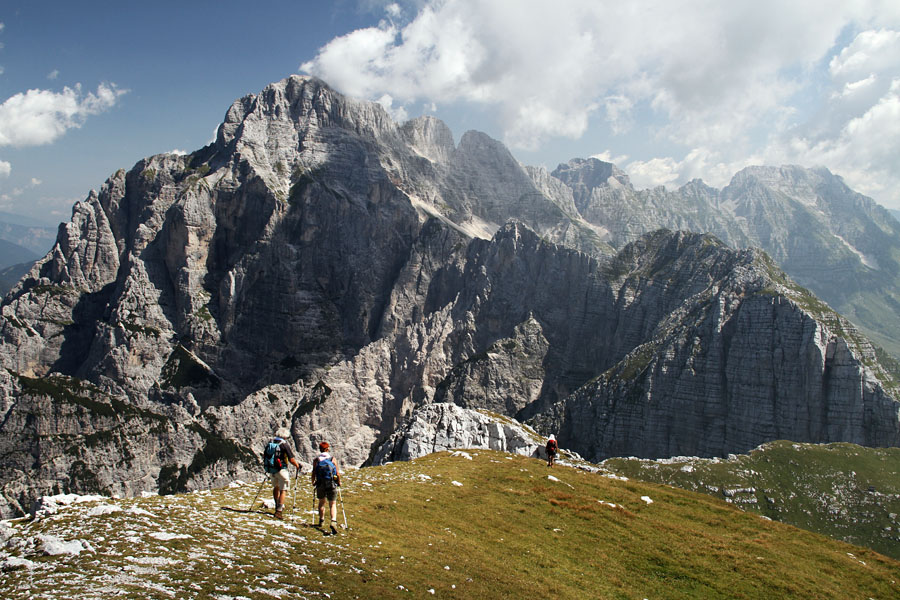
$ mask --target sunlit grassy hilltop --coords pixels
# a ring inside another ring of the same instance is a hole
[[[900,560],[900,448],[870,448],[844,443],[820,445],[777,441],[762,446],[745,455],[734,455],[727,459],[679,458],[655,461],[632,458],[613,458],[603,462],[604,467],[624,476],[671,485],[713,495],[751,512],[852,543],[866,546]]]
[[[535,459],[482,450],[470,450],[346,473],[343,492],[349,529],[331,537],[308,525],[313,500],[307,485],[299,490],[293,520],[277,521],[263,512],[245,512],[258,487],[249,483],[207,492],[128,500],[106,499],[72,505],[45,519],[13,522],[10,543],[4,551],[0,596],[11,598],[240,598],[428,598],[897,598],[900,594],[900,563],[877,553],[748,514],[710,496],[658,485],[611,479],[597,474],[559,466],[550,469]],[[44,556],[40,548],[57,548],[54,543],[69,543],[81,552]]]

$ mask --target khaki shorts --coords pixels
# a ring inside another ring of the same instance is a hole
[[[275,473],[271,477],[272,483],[275,488],[281,490],[290,490],[290,482],[289,473],[287,469],[283,469]]]

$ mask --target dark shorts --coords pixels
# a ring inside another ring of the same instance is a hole
[[[554,457],[557,455],[557,451],[555,450],[548,450],[548,457]]]
[[[334,502],[336,497],[336,487],[332,487],[329,491],[324,485],[320,485],[316,484],[316,497],[319,499],[327,498],[330,502]]]

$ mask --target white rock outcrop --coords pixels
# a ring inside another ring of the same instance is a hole
[[[481,411],[462,408],[452,403],[435,403],[416,410],[410,421],[391,436],[374,455],[372,463],[376,465],[398,460],[410,460],[436,452],[460,449],[486,449],[509,452],[526,456],[539,456],[543,445],[543,438],[529,427],[502,416]]]

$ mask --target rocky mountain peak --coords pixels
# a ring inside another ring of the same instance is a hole
[[[818,203],[821,195],[820,187],[840,180],[825,168],[809,169],[795,165],[786,165],[781,167],[761,166],[755,166],[747,167],[736,174],[728,186],[722,191],[727,195],[732,193],[733,188],[743,188],[747,186],[758,185],[799,201],[805,205],[814,206]]]
[[[284,121],[294,123],[297,129],[304,127],[340,127],[361,134],[375,135],[384,131],[395,129],[395,125],[385,110],[377,103],[359,101],[338,93],[320,79],[309,76],[293,75],[280,81],[268,85],[257,95],[248,95],[234,102],[227,112],[217,137],[225,146],[238,137],[244,137],[249,133],[242,124],[259,121],[267,122]]]
[[[407,121],[401,128],[412,149],[422,156],[434,162],[447,163],[455,150],[455,145],[453,135],[448,126],[438,119],[431,116],[423,116]]]
[[[583,216],[589,221],[596,222],[598,216],[593,209],[596,205],[608,202],[608,198],[620,198],[624,195],[633,194],[634,190],[627,175],[613,164],[593,158],[583,159],[575,158],[565,164],[561,164],[552,172],[552,176],[564,183],[571,191],[576,206]]]
[[[494,164],[524,172],[523,166],[516,160],[503,143],[490,137],[485,133],[473,130],[463,133],[456,151],[460,157],[465,157],[465,161],[487,160]]]
[[[689,197],[695,197],[699,196],[710,197],[717,197],[719,190],[706,184],[702,179],[696,178],[683,185],[679,190]]]
[[[626,173],[613,164],[594,158],[583,159],[575,158],[564,164],[560,164],[551,174],[561,180],[574,189],[579,188],[588,193],[592,190],[605,184],[618,185],[625,187],[631,187],[630,180]]]

